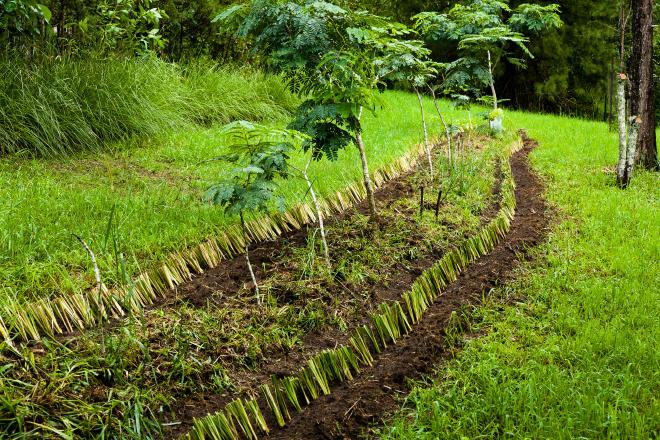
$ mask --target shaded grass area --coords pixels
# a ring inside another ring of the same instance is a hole
[[[541,145],[532,155],[532,164],[547,181],[547,200],[556,207],[558,218],[547,243],[538,250],[539,260],[522,272],[519,281],[499,288],[484,307],[465,313],[469,335],[459,340],[463,352],[439,370],[437,380],[417,384],[402,410],[378,435],[388,439],[475,438],[654,438],[660,433],[658,391],[660,387],[659,326],[660,306],[660,273],[659,178],[657,173],[638,172],[631,187],[624,192],[616,188],[611,170],[616,160],[616,135],[608,132],[605,124],[555,117],[512,113],[510,124],[525,128]]]
[[[161,427],[159,421],[167,418],[187,395],[203,392],[221,397],[252,390],[260,381],[250,380],[260,368],[270,357],[285,355],[286,359],[307,351],[304,338],[311,332],[349,331],[381,300],[379,288],[398,281],[388,275],[395,270],[414,273],[417,261],[424,257],[432,259],[454,243],[478,229],[480,215],[488,204],[493,183],[494,159],[501,145],[495,144],[482,151],[468,151],[462,163],[463,184],[445,187],[446,198],[438,219],[429,213],[419,219],[417,192],[409,189],[418,179],[414,176],[401,182],[405,195],[388,200],[382,206],[380,227],[369,229],[365,215],[353,213],[328,226],[328,237],[335,266],[332,272],[327,271],[317,243],[304,237],[298,242],[283,239],[259,273],[266,297],[264,306],[257,306],[252,293],[241,281],[250,279],[245,269],[236,285],[229,289],[226,284],[214,286],[202,281],[205,301],[195,302],[182,290],[163,308],[147,310],[140,316],[132,316],[110,328],[98,329],[66,341],[49,341],[23,350],[20,356],[1,354],[0,388],[4,404],[0,410],[0,427],[7,438],[52,437],[159,438]]]
[[[117,144],[112,152],[80,155],[67,159],[24,159],[16,157],[0,159],[0,276],[0,302],[11,300],[21,301],[80,291],[94,285],[93,269],[88,256],[72,234],[80,235],[96,253],[104,282],[109,285],[121,283],[125,272],[131,276],[154,267],[169,253],[201,242],[235,220],[224,217],[219,209],[201,203],[201,194],[212,182],[222,177],[224,170],[218,163],[202,163],[223,151],[220,127],[203,128],[192,126],[170,131],[139,142]],[[418,107],[414,95],[388,91],[385,95],[384,108],[374,117],[367,114],[365,139],[372,170],[384,165],[403,154],[422,138]],[[361,179],[356,149],[350,148],[341,153],[338,161],[313,164],[311,174],[321,194],[328,194]],[[306,194],[304,182],[294,179],[284,183],[282,189],[290,205],[300,202]],[[439,118],[429,116],[431,133],[439,132]],[[426,100],[427,115],[434,115],[433,104]],[[459,118],[458,112],[451,112],[450,118]],[[287,121],[280,118],[276,124],[284,125]],[[299,165],[303,157],[295,157]]]

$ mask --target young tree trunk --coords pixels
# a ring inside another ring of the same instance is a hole
[[[497,110],[498,108],[498,102],[497,95],[495,87],[494,78],[493,68],[492,64],[491,53],[489,49],[487,52],[490,78],[490,86],[492,94],[493,102],[494,109]]]
[[[636,116],[631,116],[630,121],[627,145],[626,158],[621,185],[622,188],[626,188],[629,184],[631,179],[635,163],[637,141],[640,128],[642,121],[640,117]]]
[[[359,150],[362,167],[363,175],[364,182],[371,215],[374,216],[377,214],[376,209],[374,192],[370,176],[364,143],[363,142],[361,130],[356,132],[356,137],[357,145]]]
[[[310,157],[303,171],[303,176],[308,186],[308,188],[316,210],[317,220],[319,224],[320,234],[321,235],[324,257],[328,266],[332,265],[331,264],[328,245],[326,240],[326,236],[324,226],[324,222],[322,212],[314,189],[312,183],[309,178],[307,172],[311,163],[312,158]]]
[[[440,109],[437,98],[435,92],[432,87],[429,87],[436,110],[441,120],[445,133],[447,142],[448,154],[448,159],[450,170],[453,166],[453,163],[451,139],[450,133],[443,114]]]
[[[242,211],[240,215],[241,226],[245,243],[245,257],[248,269],[253,283],[257,301],[258,306],[262,304],[259,287],[249,256],[249,240]]]
[[[653,71],[653,0],[632,0],[632,51],[630,76],[631,82],[631,94],[630,99],[631,115],[639,116],[641,120],[637,139],[636,152],[636,161],[638,165],[648,169],[658,169],[658,162],[656,138],[655,103]]]
[[[374,192],[370,176],[365,147],[362,136],[362,130],[361,121],[362,109],[361,107],[355,126],[355,138],[360,155],[364,182],[371,216],[377,216]]]
[[[425,149],[429,166],[431,176],[433,176],[433,166],[430,146],[428,136],[427,126],[426,122],[422,96],[417,88],[414,89],[417,95],[420,107],[423,128],[424,140]]]
[[[617,183],[622,186],[626,163],[627,151],[627,135],[626,112],[626,91],[625,89],[627,78],[624,73],[619,73],[617,80],[617,99],[618,111],[617,115],[618,119],[619,145],[619,158],[616,172],[617,178]]]

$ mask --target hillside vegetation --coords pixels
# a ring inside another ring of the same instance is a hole
[[[660,227],[657,220],[660,213],[660,182],[657,173],[638,171],[633,185],[625,192],[615,187],[611,164],[615,162],[616,134],[608,132],[604,124],[557,117],[516,113],[511,116],[513,126],[524,127],[541,143],[532,156],[532,163],[548,184],[546,196],[555,208],[556,219],[547,243],[537,252],[537,259],[520,272],[521,280],[497,289],[484,307],[463,313],[471,336],[459,342],[463,349],[448,365],[439,368],[437,378],[417,385],[406,401],[404,409],[382,433],[383,438],[397,439],[474,438],[480,437],[535,438],[652,438],[658,435],[660,368],[659,348],[660,282]]]
[[[0,157],[13,153],[43,156],[63,156],[80,150],[99,151],[111,142],[133,138],[146,139],[164,132],[191,126],[230,122],[237,119],[251,119],[257,121],[275,121],[291,114],[299,101],[287,91],[279,77],[264,74],[248,68],[233,68],[202,60],[183,66],[165,62],[152,57],[141,59],[70,59],[60,60],[46,57],[38,63],[28,62],[17,57],[0,57]]]
[[[0,223],[7,226],[0,231],[0,303],[9,299],[21,301],[84,290],[94,285],[93,267],[88,255],[72,234],[82,237],[97,254],[103,281],[110,286],[125,278],[120,268],[123,260],[129,277],[152,268],[171,252],[198,244],[236,219],[226,217],[218,208],[202,203],[202,194],[214,180],[226,173],[226,167],[208,160],[225,152],[221,126],[203,127],[188,126],[154,135],[151,140],[137,140],[114,144],[113,151],[79,154],[71,158],[31,159],[12,156],[0,159]],[[384,110],[375,117],[366,114],[366,144],[376,169],[389,163],[406,152],[421,139],[422,130],[415,96],[400,92],[389,92],[385,95]],[[359,180],[361,171],[356,163],[357,150],[353,148],[341,152],[338,161],[313,164],[310,172],[321,195],[327,195]],[[291,179],[285,182],[282,190],[290,204],[298,203],[307,195],[302,179]],[[436,135],[441,129],[438,117],[430,116],[429,129]],[[455,111],[448,116],[457,122],[467,116]],[[251,111],[250,107],[242,108],[236,100],[234,112]],[[433,105],[428,99],[425,103],[428,114],[432,115]],[[251,108],[268,107],[267,103],[256,101]],[[285,125],[287,121],[280,119],[273,124]],[[262,113],[275,118],[277,113]],[[196,102],[205,103],[200,97]]]

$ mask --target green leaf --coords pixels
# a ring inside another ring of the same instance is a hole
[[[236,168],[232,171],[237,174],[263,174],[265,171],[261,168],[257,166],[252,165],[248,165],[248,166],[237,168]]]
[[[37,4],[36,6],[39,10],[42,16],[46,22],[50,22],[50,21],[52,17],[52,13],[48,7],[42,4]]]

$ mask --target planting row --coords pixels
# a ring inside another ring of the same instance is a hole
[[[270,383],[261,385],[262,397],[280,427],[285,425],[291,410],[300,411],[303,405],[315,400],[321,395],[330,395],[332,383],[351,380],[365,368],[371,367],[375,356],[402,337],[414,330],[414,326],[422,317],[427,308],[439,297],[445,287],[456,280],[461,271],[478,258],[492,251],[497,244],[507,233],[515,212],[515,187],[508,159],[504,168],[504,179],[502,187],[499,214],[475,235],[447,253],[434,265],[415,281],[410,291],[403,295],[402,300],[381,304],[378,312],[371,315],[370,322],[357,328],[348,339],[351,344],[322,352],[308,360],[306,365],[296,374],[280,378],[273,376]],[[230,402],[223,411],[194,421],[194,429],[185,437],[191,440],[211,439],[216,440],[236,439],[243,437],[258,439],[258,433],[267,434],[270,430],[256,396],[248,399],[240,399]],[[512,150],[521,144],[515,143]]]
[[[191,249],[174,253],[156,270],[140,275],[128,288],[108,289],[102,285],[98,288],[84,292],[35,301],[27,304],[14,302],[0,306],[0,335],[9,343],[16,338],[26,341],[39,340],[44,336],[51,336],[85,329],[113,318],[120,318],[129,313],[136,313],[155,302],[171,289],[192,279],[194,275],[215,267],[222,261],[232,257],[244,250],[247,242],[239,224],[227,228],[217,237],[210,239]],[[316,221],[316,213],[311,203],[302,203],[285,212],[255,219],[246,224],[247,235],[252,243],[271,239]],[[324,216],[342,212],[365,198],[366,194],[363,184],[354,183],[319,202]],[[373,179],[376,187],[413,169],[423,147],[419,146],[390,164],[375,172]]]

